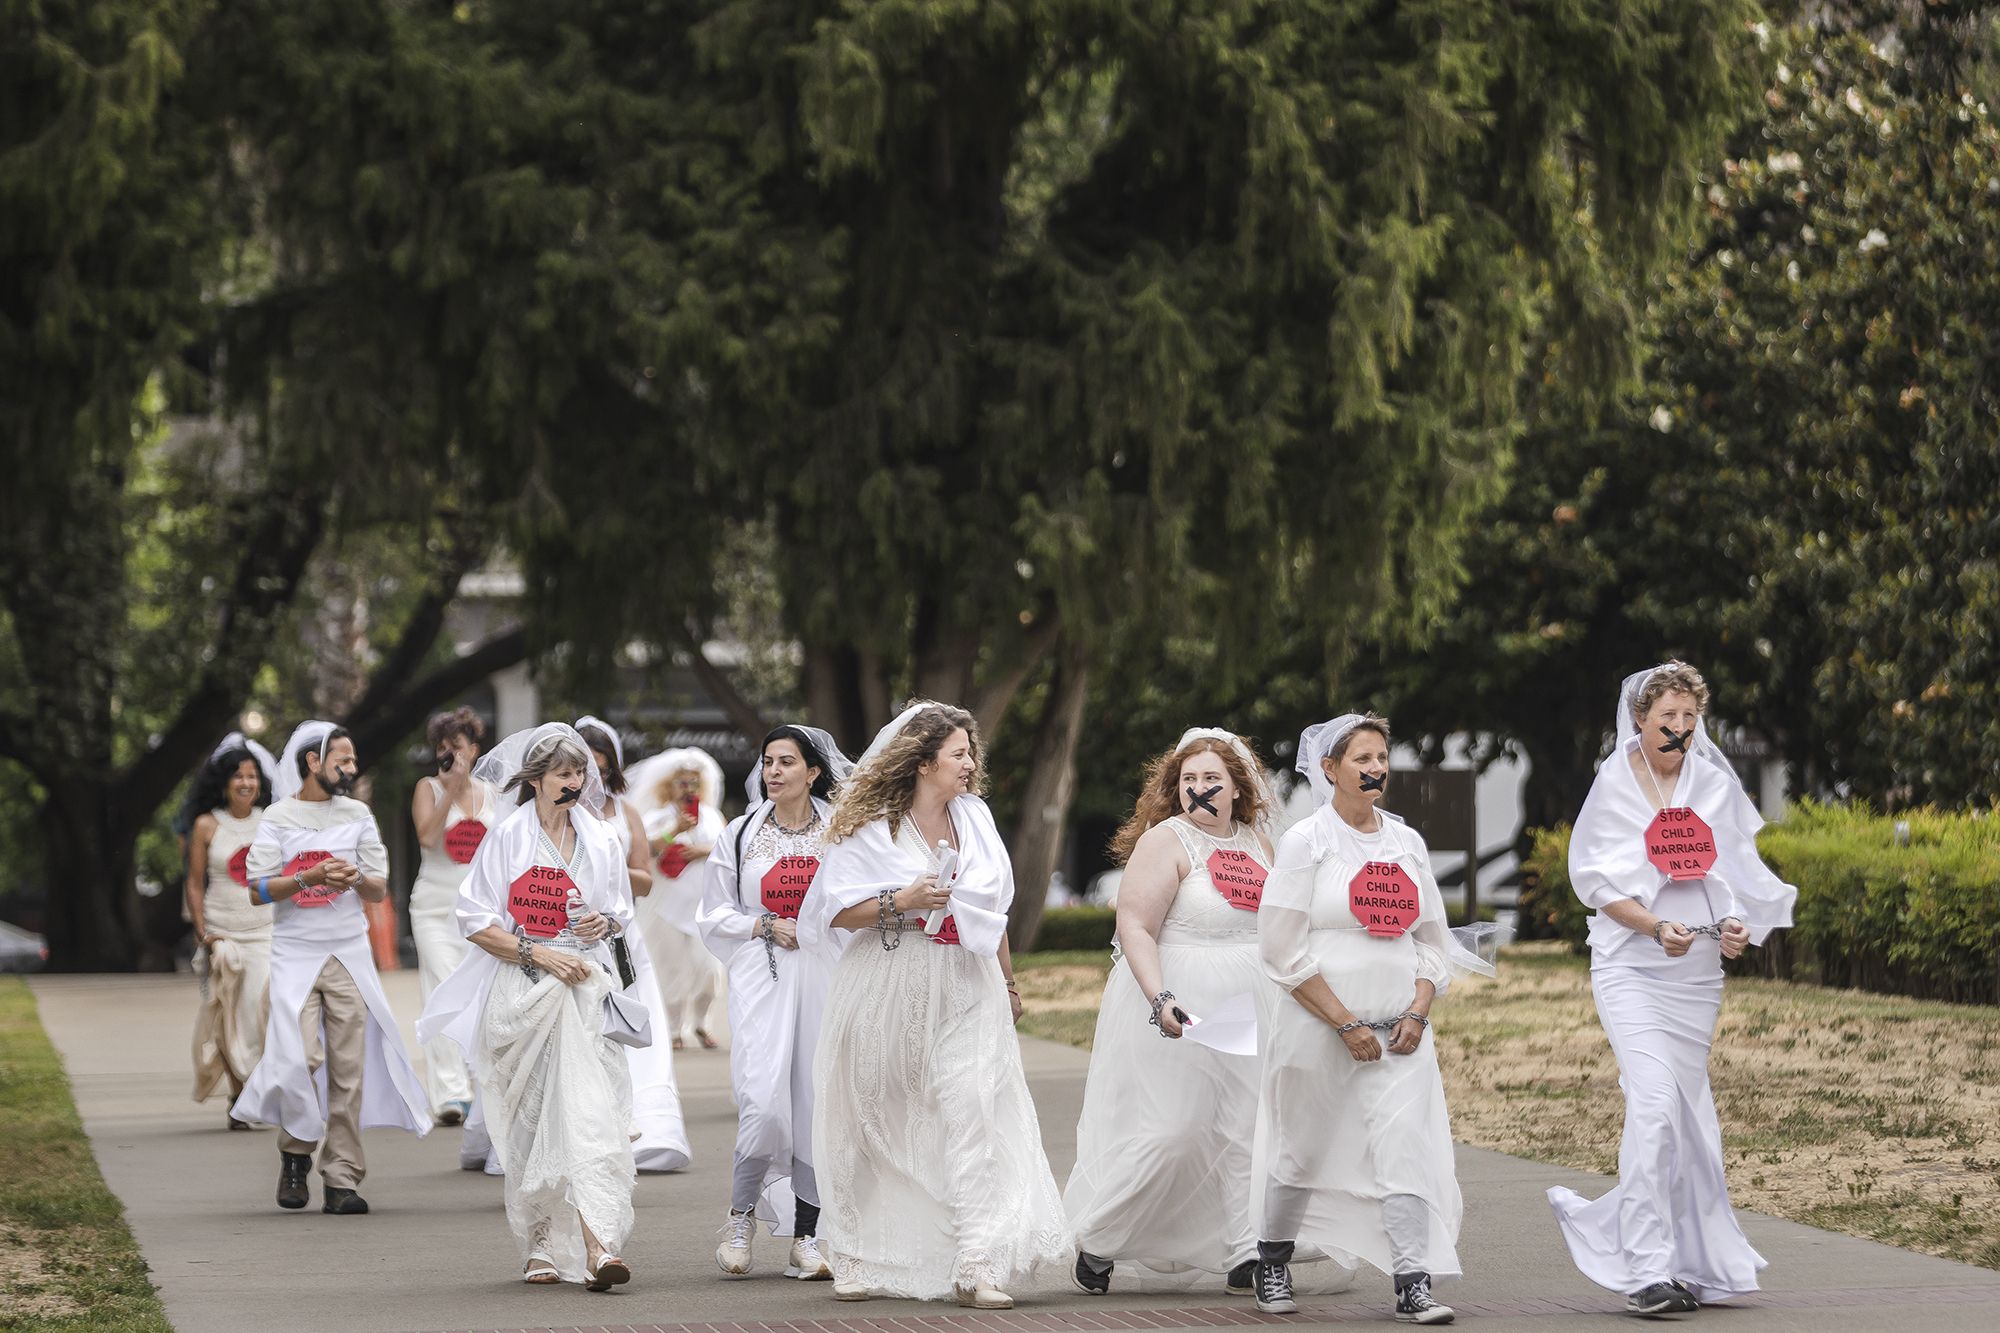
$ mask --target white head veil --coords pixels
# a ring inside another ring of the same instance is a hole
[[[1221,728],[1191,727],[1184,732],[1174,746],[1173,753],[1178,754],[1194,741],[1200,739],[1210,739],[1225,742],[1243,762],[1251,774],[1263,812],[1257,823],[1259,827],[1267,827],[1277,812],[1278,803],[1267,771],[1248,745],[1240,736]]]
[[[852,766],[856,769],[863,768],[880,755],[913,718],[927,709],[941,706],[934,701],[920,700],[911,703],[894,719],[880,729],[869,745]]]
[[[302,722],[290,736],[272,778],[273,799],[283,799],[297,796],[302,789],[304,780],[299,768],[298,757],[304,750],[319,750],[326,736],[337,727],[335,723],[319,720]]]
[[[614,758],[620,769],[624,766],[622,739],[617,729],[610,724],[593,715],[584,715],[575,720],[574,728],[579,734],[586,725],[595,727],[609,737],[613,748]]]
[[[249,752],[262,769],[266,780],[273,784],[274,792],[278,769],[278,762],[264,746],[257,742],[249,739],[240,731],[229,732],[212,752],[209,762],[213,763],[231,750],[240,748]]]
[[[821,729],[794,723],[781,724],[803,733],[820,756],[828,776],[836,784],[844,781],[855,765],[846,757],[829,733]],[[765,798],[762,770],[761,750],[745,780],[745,790],[751,808],[759,805]]]
[[[1621,684],[1617,713],[1617,749],[1622,750],[1626,742],[1638,734],[1638,725],[1634,717],[1634,706],[1639,695],[1650,680],[1659,673],[1676,669],[1676,664],[1668,663],[1629,675]],[[1721,771],[1733,783],[1740,785],[1740,779],[1726,757],[1707,734],[1704,717],[1698,716],[1694,726],[1695,733],[1688,746],[1688,755],[1708,763]]]
[[[568,723],[550,722],[510,734],[476,761],[472,776],[504,790],[531,760],[558,740],[567,739],[576,745],[582,754],[585,777],[580,803],[592,811],[600,810],[605,798],[605,791],[596,764],[590,760],[590,747]]]
[[[1295,770],[1306,777],[1311,787],[1315,809],[1328,805],[1334,798],[1335,788],[1324,772],[1323,761],[1339,743],[1368,718],[1362,713],[1349,713],[1308,727],[1301,733],[1295,761]]]

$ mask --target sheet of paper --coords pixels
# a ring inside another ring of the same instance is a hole
[[[941,841],[938,845],[939,868],[938,882],[941,887],[950,888],[956,876],[958,860],[958,852]],[[934,909],[927,915],[924,928],[928,934],[936,935],[949,913],[949,903]]]
[[[1191,1014],[1183,1030],[1183,1039],[1232,1055],[1255,1056],[1258,1050],[1258,1033],[1254,997],[1249,991],[1224,1001],[1203,1018]]]

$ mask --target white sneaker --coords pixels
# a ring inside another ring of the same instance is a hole
[[[726,1233],[724,1241],[716,1250],[716,1259],[723,1272],[734,1275],[749,1274],[753,1266],[751,1243],[756,1231],[756,1220],[753,1212],[739,1213],[732,1209],[722,1231]]]
[[[956,1300],[960,1306],[985,1310],[1012,1309],[1014,1303],[1012,1297],[985,1279],[980,1279],[972,1289],[961,1287],[955,1289]]]
[[[809,1281],[832,1279],[832,1270],[819,1251],[816,1236],[803,1236],[793,1239],[784,1276]]]
[[[832,1286],[832,1294],[837,1301],[867,1301],[870,1297],[869,1287],[857,1280],[835,1280]]]

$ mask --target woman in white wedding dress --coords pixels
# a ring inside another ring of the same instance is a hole
[[[1259,825],[1269,820],[1272,802],[1256,758],[1241,738],[1215,728],[1192,729],[1156,761],[1131,818],[1113,841],[1113,856],[1126,865],[1117,904],[1119,954],[1104,989],[1077,1131],[1077,1156],[1064,1199],[1079,1245],[1073,1281],[1089,1295],[1109,1291],[1114,1273],[1147,1289],[1222,1282],[1231,1294],[1250,1295],[1256,1236],[1251,1216],[1251,1154],[1259,1096],[1258,1060],[1185,1041],[1177,1011],[1205,1018],[1229,1000],[1267,987],[1259,958],[1256,916],[1273,849]]]
[[[1013,1306],[1003,1287],[1070,1258],[1072,1239],[1042,1143],[1013,1025],[1020,1013],[1005,936],[1014,872],[990,812],[981,798],[977,722],[963,710],[920,701],[882,730],[849,777],[833,813],[826,853],[800,914],[802,947],[838,950],[814,1066],[813,1159],[822,1196],[821,1239],[833,1262],[835,1298],[861,1301],[872,1292],[993,1309]]]
[[[1431,1282],[1462,1275],[1455,1246],[1463,1214],[1449,1121],[1428,1012],[1458,969],[1493,975],[1493,968],[1453,940],[1422,836],[1377,808],[1389,779],[1389,728],[1382,718],[1351,714],[1308,728],[1299,741],[1297,767],[1311,781],[1317,809],[1283,836],[1257,918],[1264,967],[1278,988],[1260,996],[1259,1016],[1263,1087],[1258,1144],[1261,1208],[1256,1300],[1262,1312],[1294,1311],[1289,1265],[1297,1246],[1354,1270],[1364,1261],[1393,1277],[1398,1322],[1451,1323],[1455,1313],[1432,1297]]]
[[[1764,1260],[1747,1240],[1728,1203],[1720,1129],[1706,1068],[1724,987],[1722,962],[1790,921],[1796,893],[1765,866],[1754,841],[1763,821],[1702,724],[1709,692],[1699,672],[1673,661],[1625,679],[1616,716],[1618,742],[1597,773],[1571,837],[1568,860],[1571,884],[1593,913],[1588,930],[1593,996],[1617,1063],[1626,1107],[1617,1187],[1593,1201],[1556,1186],[1547,1194],[1574,1262],[1591,1281],[1628,1296],[1628,1312],[1648,1316],[1693,1311],[1700,1303],[1755,1292]]]
[[[634,1160],[630,1078],[624,1049],[610,1038],[607,1002],[619,988],[607,940],[631,923],[632,901],[615,834],[594,812],[603,802],[603,787],[584,741],[566,724],[552,723],[510,736],[479,762],[475,772],[519,804],[479,846],[458,897],[459,927],[476,948],[434,993],[417,1027],[420,1041],[447,1034],[473,1055],[478,1103],[504,1174],[505,1209],[524,1261],[523,1280],[536,1285],[570,1280],[600,1291],[632,1279],[621,1253],[633,1225]]]
[[[745,784],[750,808],[728,826],[711,853],[700,925],[705,944],[728,969],[731,1084],[738,1112],[732,1197],[716,1262],[725,1273],[744,1276],[754,1268],[753,1242],[760,1217],[774,1234],[794,1236],[784,1273],[800,1280],[829,1280],[833,1274],[817,1245],[820,1197],[812,1153],[813,1064],[833,961],[824,951],[800,948],[798,915],[823,857],[835,786],[851,768],[829,733],[816,728],[784,723],[764,737],[760,761]]]

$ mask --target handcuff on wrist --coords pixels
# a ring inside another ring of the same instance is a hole
[[[1164,989],[1151,999],[1151,1009],[1150,1024],[1158,1028],[1163,1038],[1171,1039],[1172,1035],[1166,1031],[1161,1020],[1167,1002],[1176,998],[1173,992]],[[1173,1011],[1176,1019],[1184,1026],[1188,1020],[1186,1013],[1176,1006]]]
[[[878,930],[884,951],[891,951],[900,947],[904,918],[903,913],[894,907],[895,890],[884,890],[878,897]],[[891,932],[890,919],[893,915],[895,923],[893,936]]]
[[[524,975],[531,983],[538,980],[541,969],[532,963],[533,942],[524,935],[517,937],[517,953],[518,963]]]
[[[774,923],[778,919],[776,913],[766,911],[759,919],[753,930],[753,934],[762,938],[767,954],[767,961],[771,977],[776,980],[778,974],[775,961],[776,953]]]
[[[1411,1011],[1407,1011],[1390,1019],[1381,1021],[1355,1020],[1336,1027],[1336,1033],[1343,1036],[1349,1032],[1363,1027],[1376,1030],[1392,1031],[1405,1019],[1412,1019],[1419,1022],[1427,1030],[1430,1026],[1430,1021],[1427,1016]]]

